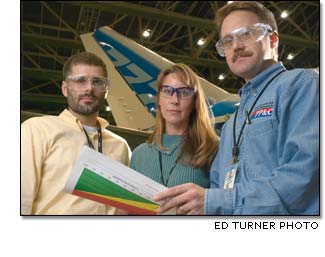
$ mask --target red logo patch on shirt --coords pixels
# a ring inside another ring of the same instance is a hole
[[[262,108],[258,109],[252,113],[252,115],[251,119],[253,119],[263,117],[272,116],[273,111],[273,107],[268,107],[266,108]]]

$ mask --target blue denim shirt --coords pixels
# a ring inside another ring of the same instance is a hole
[[[257,102],[250,116],[250,124],[246,125],[239,145],[240,149],[237,175],[232,189],[223,189],[226,176],[232,167],[233,127],[234,115],[227,121],[222,130],[221,139],[218,152],[210,172],[210,189],[206,189],[205,206],[205,215],[319,215],[319,104],[319,74],[315,70],[303,69],[295,69],[284,72],[274,79]],[[239,134],[240,129],[254,101],[259,93],[273,76],[285,69],[280,61],[270,67],[245,84],[240,91],[241,100],[236,123],[236,141]]]

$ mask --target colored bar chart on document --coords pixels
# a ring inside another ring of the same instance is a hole
[[[166,187],[156,182],[132,169],[94,150],[86,146],[84,146],[72,170],[64,188],[64,191],[80,197],[106,204],[127,211],[131,214],[146,215],[156,215],[159,204],[152,199],[154,195],[166,189]],[[175,214],[175,210],[171,210],[166,214],[171,215]]]

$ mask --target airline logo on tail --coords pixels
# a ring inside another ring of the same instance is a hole
[[[147,108],[150,112],[155,113],[155,97],[157,94],[156,81],[159,74],[161,70],[145,59],[127,47],[123,45],[112,37],[110,35],[106,34],[100,30],[97,30],[93,35],[94,38],[99,44],[111,60],[120,73],[128,83],[130,87],[134,90],[141,101]]]

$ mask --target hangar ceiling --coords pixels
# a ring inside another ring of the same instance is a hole
[[[228,1],[70,1],[21,1],[21,110],[55,114],[59,113],[65,106],[65,100],[61,93],[61,72],[64,61],[71,55],[84,49],[78,35],[91,32],[102,26],[108,26],[174,62],[183,62],[190,65],[203,77],[223,88],[232,92],[237,92],[241,85],[241,81],[230,73],[223,58],[219,57],[214,47],[218,37],[218,32],[214,23],[215,13],[217,9],[225,5]],[[319,67],[320,1],[261,1],[268,8],[273,11],[278,23],[280,36],[279,59],[290,69],[298,67]],[[153,32],[150,37],[146,38],[141,35],[145,29],[149,29]],[[280,17],[282,10],[287,10],[290,14],[285,20]],[[200,38],[205,38],[205,43],[198,47],[197,42]],[[109,113],[100,113],[114,123]],[[295,57],[291,61],[287,59],[289,52]],[[217,79],[221,73],[225,76],[224,80]]]

